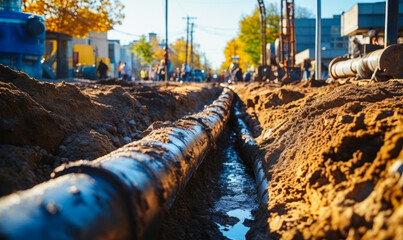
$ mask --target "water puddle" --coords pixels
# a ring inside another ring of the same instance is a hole
[[[216,222],[222,234],[229,239],[244,239],[247,232],[250,228],[250,223],[253,219],[251,211],[258,207],[254,177],[247,170],[235,147],[236,136],[232,133],[231,133],[223,151],[225,158],[223,162],[223,168],[220,170],[218,182],[225,191],[222,192],[222,196],[215,204],[215,211],[220,212],[224,214],[224,221]]]
[[[174,205],[163,219],[160,235],[158,239],[165,240],[176,240],[199,239],[214,240],[243,239],[253,224],[253,216],[252,212],[258,209],[257,193],[254,178],[252,172],[245,166],[236,149],[236,136],[229,128],[217,142],[217,147],[204,161],[196,173],[187,185],[183,193],[179,196]]]
[[[238,209],[231,211],[227,212],[227,213],[230,217],[234,217],[240,220],[234,225],[229,227],[227,226],[219,226],[220,231],[222,232],[224,236],[230,239],[237,240],[241,240],[245,239],[246,234],[249,229],[250,228],[244,225],[245,220],[250,220],[252,219],[251,210],[245,210]]]

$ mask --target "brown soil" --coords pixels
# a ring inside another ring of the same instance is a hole
[[[48,179],[52,170],[62,163],[82,159],[91,160],[106,154],[127,143],[142,137],[142,132],[148,128],[150,124],[156,121],[172,121],[190,113],[199,111],[217,97],[222,90],[213,84],[189,84],[181,85],[172,83],[149,86],[138,84],[132,84],[119,80],[105,80],[87,84],[79,83],[72,84],[63,82],[55,84],[40,82],[20,72],[16,72],[0,64],[0,196],[11,193],[12,191],[29,188]]]
[[[335,84],[319,87],[322,84],[304,83],[282,87],[272,84],[258,83],[234,85],[235,90],[247,107],[250,125],[260,146],[265,152],[264,162],[267,176],[269,180],[267,210],[267,215],[258,216],[261,225],[266,227],[267,237],[285,239],[401,239],[403,235],[403,185],[398,183],[399,177],[388,172],[391,167],[398,159],[403,160],[403,80],[391,80],[360,86],[354,84],[340,85]]]
[[[239,83],[233,86],[243,102],[249,115],[246,119],[258,144],[265,153],[264,164],[269,182],[267,212],[257,212],[257,218],[246,238],[251,239],[401,239],[403,235],[403,181],[398,173],[390,172],[391,166],[399,160],[403,160],[403,80],[391,80],[387,82],[351,84],[324,84],[320,82],[311,82],[283,86],[265,83]],[[198,111],[217,97],[221,90],[214,84],[166,84],[152,85],[130,84],[114,79],[90,83],[62,83],[55,84],[39,82],[23,74],[0,65],[0,196],[16,190],[25,189],[48,179],[51,171],[63,162],[99,157],[133,140],[139,139],[148,127],[158,127],[158,121],[175,120],[189,113]],[[199,175],[208,176],[212,174],[207,166]],[[187,194],[197,198],[197,192]],[[207,234],[213,238],[216,230]],[[197,181],[189,185],[197,188]],[[211,218],[204,214],[200,219]]]

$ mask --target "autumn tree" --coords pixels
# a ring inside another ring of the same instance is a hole
[[[225,60],[219,69],[224,70],[228,70],[230,66],[233,61],[233,57],[238,56],[239,58],[238,62],[241,69],[244,71],[250,67],[250,64],[247,62],[250,62],[250,58],[244,51],[244,47],[243,42],[241,42],[238,37],[237,39],[233,39],[228,42],[226,47],[224,50]]]
[[[162,59],[164,59],[165,47],[161,47],[157,38],[154,38],[147,42],[145,36],[142,36],[139,41],[139,42],[132,44],[132,52],[135,53],[142,62],[149,65],[152,64],[159,64]],[[169,45],[169,58],[172,65],[172,69],[179,67],[185,62],[186,57],[186,43],[183,38],[177,40],[173,43]],[[201,68],[200,54],[195,46],[193,55],[194,65],[195,68]],[[190,62],[190,53],[188,59]]]
[[[151,65],[153,62],[155,58],[154,57],[154,52],[153,47],[150,43],[146,41],[146,37],[144,35],[140,38],[139,42],[132,44],[132,52],[136,54],[140,60],[144,62],[146,64]]]
[[[176,40],[172,45],[171,43],[172,54],[169,56],[174,67],[181,67],[182,64],[185,63],[186,59],[186,43],[184,39],[183,38]]]
[[[177,39],[174,43],[170,45],[170,50],[171,48],[172,52],[169,56],[171,60],[172,65],[174,68],[179,67],[186,61],[186,43],[184,39],[180,38],[181,39]],[[194,45],[193,52],[193,60],[194,68],[197,69],[201,68],[201,54],[199,53],[197,45]],[[188,49],[188,63],[190,66],[190,49]]]
[[[244,17],[240,23],[240,32],[238,38],[243,44],[243,50],[249,58],[249,64],[256,66],[259,64],[261,52],[260,35],[260,12],[258,6],[254,11],[252,15]],[[266,35],[267,43],[273,43],[278,36],[279,28],[279,24],[280,18],[276,7],[274,4],[270,4],[266,10],[266,20],[267,24],[266,31]]]
[[[44,16],[46,28],[51,31],[58,32],[62,32],[77,37],[85,37],[90,31],[105,32],[113,28],[114,25],[121,24],[121,22],[124,17],[123,13],[124,5],[118,0],[36,0],[22,0],[23,11],[38,14]]]
[[[149,40],[152,47],[153,53],[153,57],[155,61],[159,63],[159,62],[166,57],[164,57],[165,49],[159,45],[159,40],[157,38],[153,38]]]

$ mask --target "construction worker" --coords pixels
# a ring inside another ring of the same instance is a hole
[[[96,71],[97,73],[99,72],[101,80],[102,79],[108,78],[107,77],[108,66],[102,61],[104,60],[100,60],[99,64]]]

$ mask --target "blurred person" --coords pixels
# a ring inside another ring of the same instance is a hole
[[[153,77],[152,78],[153,81],[159,81],[159,77],[158,72],[159,66],[157,63],[152,70]]]
[[[118,79],[119,78],[123,77],[122,76],[122,72],[123,64],[120,60],[117,66]]]
[[[208,72],[206,76],[206,82],[211,82],[212,81],[212,77],[210,72]]]
[[[354,46],[353,47],[353,56],[354,58],[362,56],[361,55],[362,50],[362,45],[357,38],[354,38],[353,41]]]
[[[174,70],[173,75],[173,80],[175,81],[179,81],[180,76],[181,72],[180,68],[178,67]]]
[[[184,63],[183,62],[181,72],[182,76],[182,80],[185,81],[189,81],[189,78],[191,70],[189,66],[190,65],[188,65]]]
[[[244,81],[249,82],[251,80],[252,74],[250,71],[247,71],[245,72],[243,77]]]
[[[125,62],[123,70],[124,72],[124,80],[131,81],[132,70],[130,65],[126,63]]]
[[[372,29],[368,31],[368,35],[370,39],[370,44],[376,45],[380,45],[378,41],[378,32],[376,30]]]
[[[160,81],[166,80],[165,79],[165,74],[166,70],[165,59],[162,59],[160,62],[159,68],[158,69],[158,73]],[[169,80],[169,77],[168,78]]]
[[[235,82],[242,81],[243,81],[243,76],[242,69],[239,67],[237,67],[234,71],[234,78]]]
[[[96,73],[98,73],[99,72],[101,80],[102,79],[108,78],[107,77],[108,66],[102,61],[104,60],[100,60],[99,64],[97,68]]]
[[[140,76],[141,80],[148,80],[147,72],[143,67],[140,72]]]
[[[122,63],[121,66],[121,76],[123,80],[127,80],[127,75],[125,71],[126,69],[126,63]]]
[[[303,68],[302,66],[303,72],[303,77],[305,80],[309,80],[311,74],[312,66],[311,62],[309,58],[305,59],[304,58],[303,64]]]

